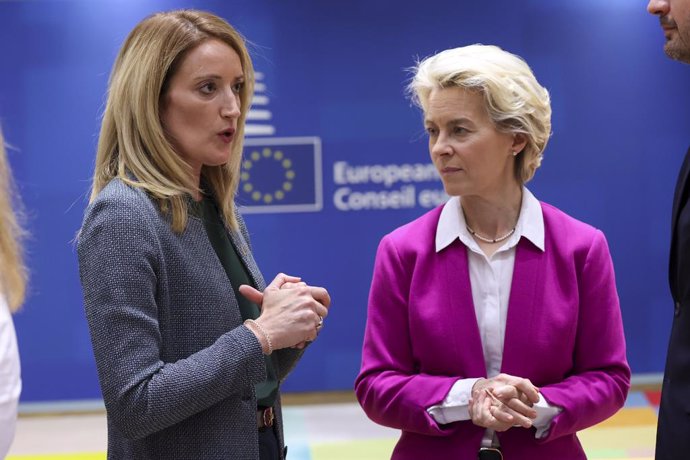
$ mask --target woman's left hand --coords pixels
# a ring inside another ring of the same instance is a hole
[[[330,307],[330,298],[327,293],[325,297],[323,295],[323,291],[321,290],[310,289],[315,300],[321,303],[328,308]],[[305,286],[309,286],[304,282],[287,282],[281,286],[281,289],[288,289],[296,287]],[[304,341],[292,347],[296,349],[304,349],[310,342]],[[323,327],[323,323],[317,327],[317,337]]]
[[[304,341],[292,346],[291,348],[302,349],[316,338],[323,326],[323,322],[330,306],[331,300],[327,290],[321,287],[310,286],[297,277],[285,275],[279,286],[280,291],[298,288],[306,288],[309,294],[314,300],[320,304],[326,313],[321,314],[320,321],[316,328],[316,335],[312,340]],[[255,303],[263,310],[264,293],[248,285],[243,285],[238,289],[246,298]]]

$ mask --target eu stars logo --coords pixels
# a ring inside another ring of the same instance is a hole
[[[285,194],[291,192],[293,188],[294,178],[296,176],[291,158],[285,158],[283,150],[273,150],[268,147],[263,147],[262,149],[252,150],[247,159],[243,161],[242,165],[241,180],[243,181],[242,190],[246,193],[250,194],[252,201],[256,203],[269,204],[282,201],[285,197]],[[282,185],[279,179],[271,191],[271,186],[262,191],[252,181],[252,171],[258,171],[260,175],[262,168],[265,175],[267,169],[271,168],[271,165],[262,165],[261,163],[271,161],[277,162],[280,166],[277,176],[281,177],[281,172],[284,172]]]
[[[238,193],[238,203],[243,213],[261,213],[318,211],[322,209],[321,143],[318,137],[293,137],[289,138],[251,138],[245,139],[240,183]]]

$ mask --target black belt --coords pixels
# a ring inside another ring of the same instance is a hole
[[[273,407],[269,407],[267,408],[263,408],[257,409],[257,426],[259,429],[273,426],[275,418]]]
[[[487,447],[481,447],[478,453],[478,460],[503,460],[503,456],[499,448]]]

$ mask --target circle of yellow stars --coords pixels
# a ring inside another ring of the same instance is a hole
[[[243,181],[242,190],[249,195],[253,201],[268,204],[284,199],[285,195],[293,189],[293,181],[296,175],[291,160],[285,157],[284,153],[280,150],[274,151],[267,147],[260,150],[253,150],[243,162],[242,165],[241,180]],[[271,192],[259,190],[251,181],[251,172],[257,162],[264,160],[269,160],[271,159],[280,164],[284,171],[284,180],[280,186]]]

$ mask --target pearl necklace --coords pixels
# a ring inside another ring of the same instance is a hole
[[[515,231],[517,227],[513,227],[509,232],[502,236],[498,237],[494,239],[487,238],[477,233],[471,228],[466,224],[467,231],[474,237],[475,237],[481,241],[487,243],[492,244],[504,241],[512,235]]]

